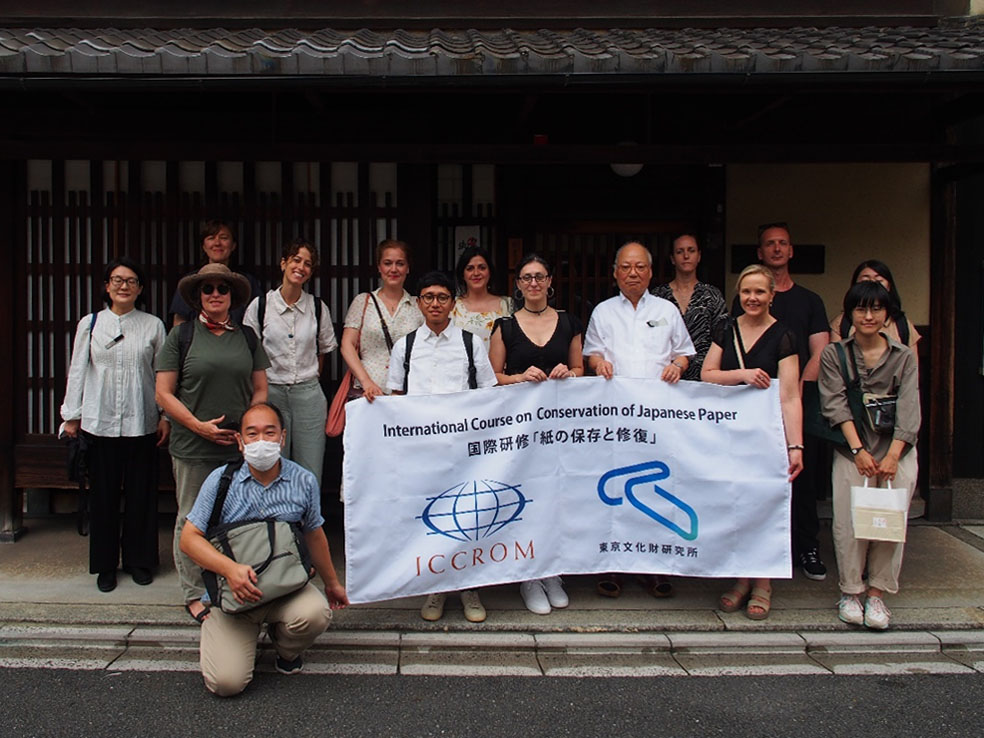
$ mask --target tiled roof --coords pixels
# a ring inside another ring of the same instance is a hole
[[[972,24],[953,27],[921,28],[904,27],[747,29],[603,30],[474,31],[335,31],[189,29],[0,29],[0,75],[112,75],[277,76],[282,75],[423,77],[569,74],[574,75],[817,72],[911,72],[984,69],[984,25]]]

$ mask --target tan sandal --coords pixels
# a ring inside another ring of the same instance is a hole
[[[760,587],[752,587],[750,595],[746,607],[745,613],[748,618],[754,620],[764,620],[768,618],[771,608],[771,591]]]
[[[719,607],[723,612],[732,613],[742,609],[750,594],[750,588],[741,589],[736,585],[719,597]]]

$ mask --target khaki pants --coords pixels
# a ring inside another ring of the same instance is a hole
[[[172,457],[172,468],[175,481],[177,512],[172,544],[174,561],[186,604],[199,599],[206,593],[201,575],[201,568],[180,550],[180,539],[185,520],[194,505],[203,482],[213,470],[226,462],[180,459]]]
[[[324,596],[316,587],[309,583],[295,593],[281,598],[271,603],[237,615],[228,615],[214,606],[202,626],[200,649],[200,664],[206,687],[218,696],[231,696],[241,693],[252,679],[256,653],[257,639],[264,622],[275,629],[275,646],[279,657],[291,662],[305,651],[330,624],[332,613]]]
[[[899,588],[899,576],[903,555],[904,544],[894,542],[859,540],[854,537],[851,513],[850,487],[863,485],[865,479],[857,471],[854,461],[835,451],[832,474],[833,504],[833,536],[839,576],[839,586],[842,593],[856,595],[865,593],[866,587],[862,574],[867,565],[867,586],[895,594]],[[899,462],[893,486],[907,489],[910,501],[916,484],[918,471],[917,453],[915,448],[911,448]]]

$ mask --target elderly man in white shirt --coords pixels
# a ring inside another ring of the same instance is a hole
[[[430,272],[418,281],[418,306],[425,318],[424,325],[397,341],[391,355],[387,385],[394,395],[405,394],[416,395],[441,394],[494,386],[497,381],[482,340],[455,326],[449,318],[454,305],[454,287],[449,277],[440,272]],[[465,590],[460,593],[465,618],[471,622],[483,622],[487,615],[476,590]],[[436,593],[428,596],[421,610],[422,619],[435,622],[443,616],[446,593]],[[408,340],[410,340],[410,362],[406,362]],[[471,344],[471,358],[466,347]]]
[[[689,360],[696,352],[688,331],[677,308],[668,301],[650,294],[649,287],[652,276],[652,256],[648,249],[636,242],[628,242],[617,251],[614,266],[614,275],[621,294],[602,302],[593,310],[587,330],[583,349],[587,364],[596,375],[610,379],[615,375],[642,378],[659,378],[669,383],[677,383],[689,365]],[[672,584],[664,576],[646,576],[642,583],[654,597],[667,597],[673,594]],[[598,581],[597,591],[604,596],[617,597],[621,592],[620,579],[614,575],[605,575]]]

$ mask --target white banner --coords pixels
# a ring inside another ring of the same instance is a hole
[[[566,574],[624,572],[708,576],[790,577],[790,487],[777,381],[767,390],[689,382],[670,385],[658,380],[594,377],[514,385],[435,396],[379,397],[372,405],[361,399],[347,404],[344,443],[346,585],[351,602],[366,602]]]

